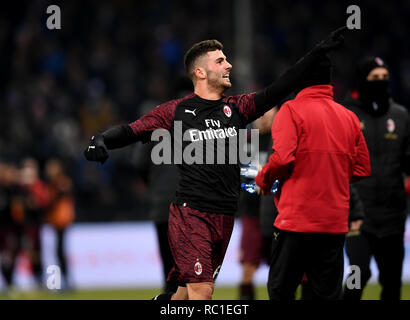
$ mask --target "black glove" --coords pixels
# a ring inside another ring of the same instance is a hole
[[[326,54],[328,52],[335,49],[339,49],[343,44],[344,42],[344,38],[343,33],[347,31],[349,29],[345,26],[344,26],[337,29],[331,33],[328,37],[317,44],[315,49],[317,49],[322,52]]]
[[[344,39],[343,34],[348,28],[344,26],[335,30],[324,40],[320,42],[309,52],[294,65],[281,74],[277,80],[269,86],[259,91],[255,95],[255,103],[258,110],[247,120],[250,122],[263,115],[268,110],[279,103],[295,90],[299,89],[303,80],[306,76],[310,74],[326,56],[329,51],[337,49],[343,45]]]
[[[101,162],[102,164],[108,159],[108,155],[107,148],[104,142],[104,138],[103,135],[96,135],[91,138],[89,145],[85,151],[84,150],[84,155],[87,160]]]

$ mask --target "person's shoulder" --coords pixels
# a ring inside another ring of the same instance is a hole
[[[186,102],[195,98],[195,94],[193,93],[191,93],[183,97],[174,99],[172,100],[167,101],[159,105],[158,107],[163,107],[170,106],[175,107],[180,104],[184,102]]]
[[[401,115],[407,117],[409,116],[409,112],[407,108],[404,106],[392,100],[391,101],[391,109],[392,111]]]
[[[333,105],[339,114],[347,120],[348,119],[352,121],[356,124],[354,125],[359,125],[360,123],[359,117],[355,111],[356,106],[355,101],[351,101],[347,104],[339,103],[341,102],[334,101]]]
[[[189,101],[195,97],[194,92],[183,97],[167,101],[160,104],[155,107],[151,112],[151,114],[154,114],[161,117],[166,117],[164,118],[170,119],[175,116],[175,112],[179,109],[178,107],[188,101]]]
[[[360,108],[361,102],[356,98],[354,98],[349,95],[346,98],[341,101],[337,101],[337,103],[338,103],[347,109],[352,111],[356,113],[360,111],[362,109]]]
[[[225,95],[222,97],[222,101],[225,103],[229,103],[240,104],[245,102],[247,103],[254,100],[254,95],[255,97],[256,92],[251,92],[253,93],[248,93],[233,95]]]
[[[346,102],[348,103],[334,101],[334,105],[338,108],[339,111],[347,114],[356,116],[355,110],[357,107],[357,106],[354,101],[350,102]]]
[[[291,99],[286,101],[280,106],[279,110],[278,108],[278,113],[281,112],[281,113],[288,112],[293,113],[298,112],[298,108],[299,109],[303,111],[303,108],[299,108],[301,104],[295,103],[295,99]]]

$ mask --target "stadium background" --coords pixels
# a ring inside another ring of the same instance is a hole
[[[82,153],[91,135],[109,126],[134,120],[145,110],[173,97],[175,80],[183,73],[182,55],[194,42],[215,37],[225,45],[224,51],[233,66],[233,88],[229,93],[249,92],[267,85],[329,32],[339,26],[344,25],[348,16],[346,9],[351,3],[340,1],[306,1],[194,0],[190,1],[154,0],[147,2],[125,1],[35,1],[9,1],[3,4],[0,16],[0,102],[1,106],[0,127],[0,160],[18,164],[25,157],[34,156],[42,167],[48,158],[57,156],[63,160],[73,180],[76,203],[76,225],[87,223],[109,224],[115,222],[147,222],[149,205],[146,184],[133,166],[133,146],[113,152],[109,161],[103,166],[86,162]],[[354,82],[354,67],[357,59],[367,54],[377,55],[385,59],[390,66],[393,98],[408,108],[410,104],[410,45],[406,31],[410,30],[410,5],[409,1],[379,2],[369,1],[355,1],[361,9],[362,29],[349,35],[343,52],[332,54],[335,63],[334,78],[337,99],[342,100]],[[61,30],[47,30],[46,7],[55,3],[61,7]]]

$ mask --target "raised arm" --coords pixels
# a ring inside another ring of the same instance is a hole
[[[242,113],[248,122],[251,122],[263,115],[265,112],[274,107],[299,87],[300,82],[309,71],[329,52],[342,46],[344,40],[343,33],[348,29],[345,27],[341,27],[333,32],[324,40],[320,42],[308,53],[291,67],[281,74],[277,80],[267,87],[259,91],[254,94],[254,104],[243,104]]]
[[[108,150],[124,147],[138,141],[147,142],[149,141],[152,133],[155,129],[163,128],[169,130],[173,122],[176,105],[178,104],[179,100],[175,100],[160,105],[137,120],[129,124],[115,126],[103,132],[92,137],[88,146],[84,152],[86,159],[90,161],[95,161],[103,163],[108,159]]]

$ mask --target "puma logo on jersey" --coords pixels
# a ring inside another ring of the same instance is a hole
[[[195,114],[196,110],[196,109],[193,110],[185,109],[185,113],[191,113],[195,116],[196,116],[196,112]]]

